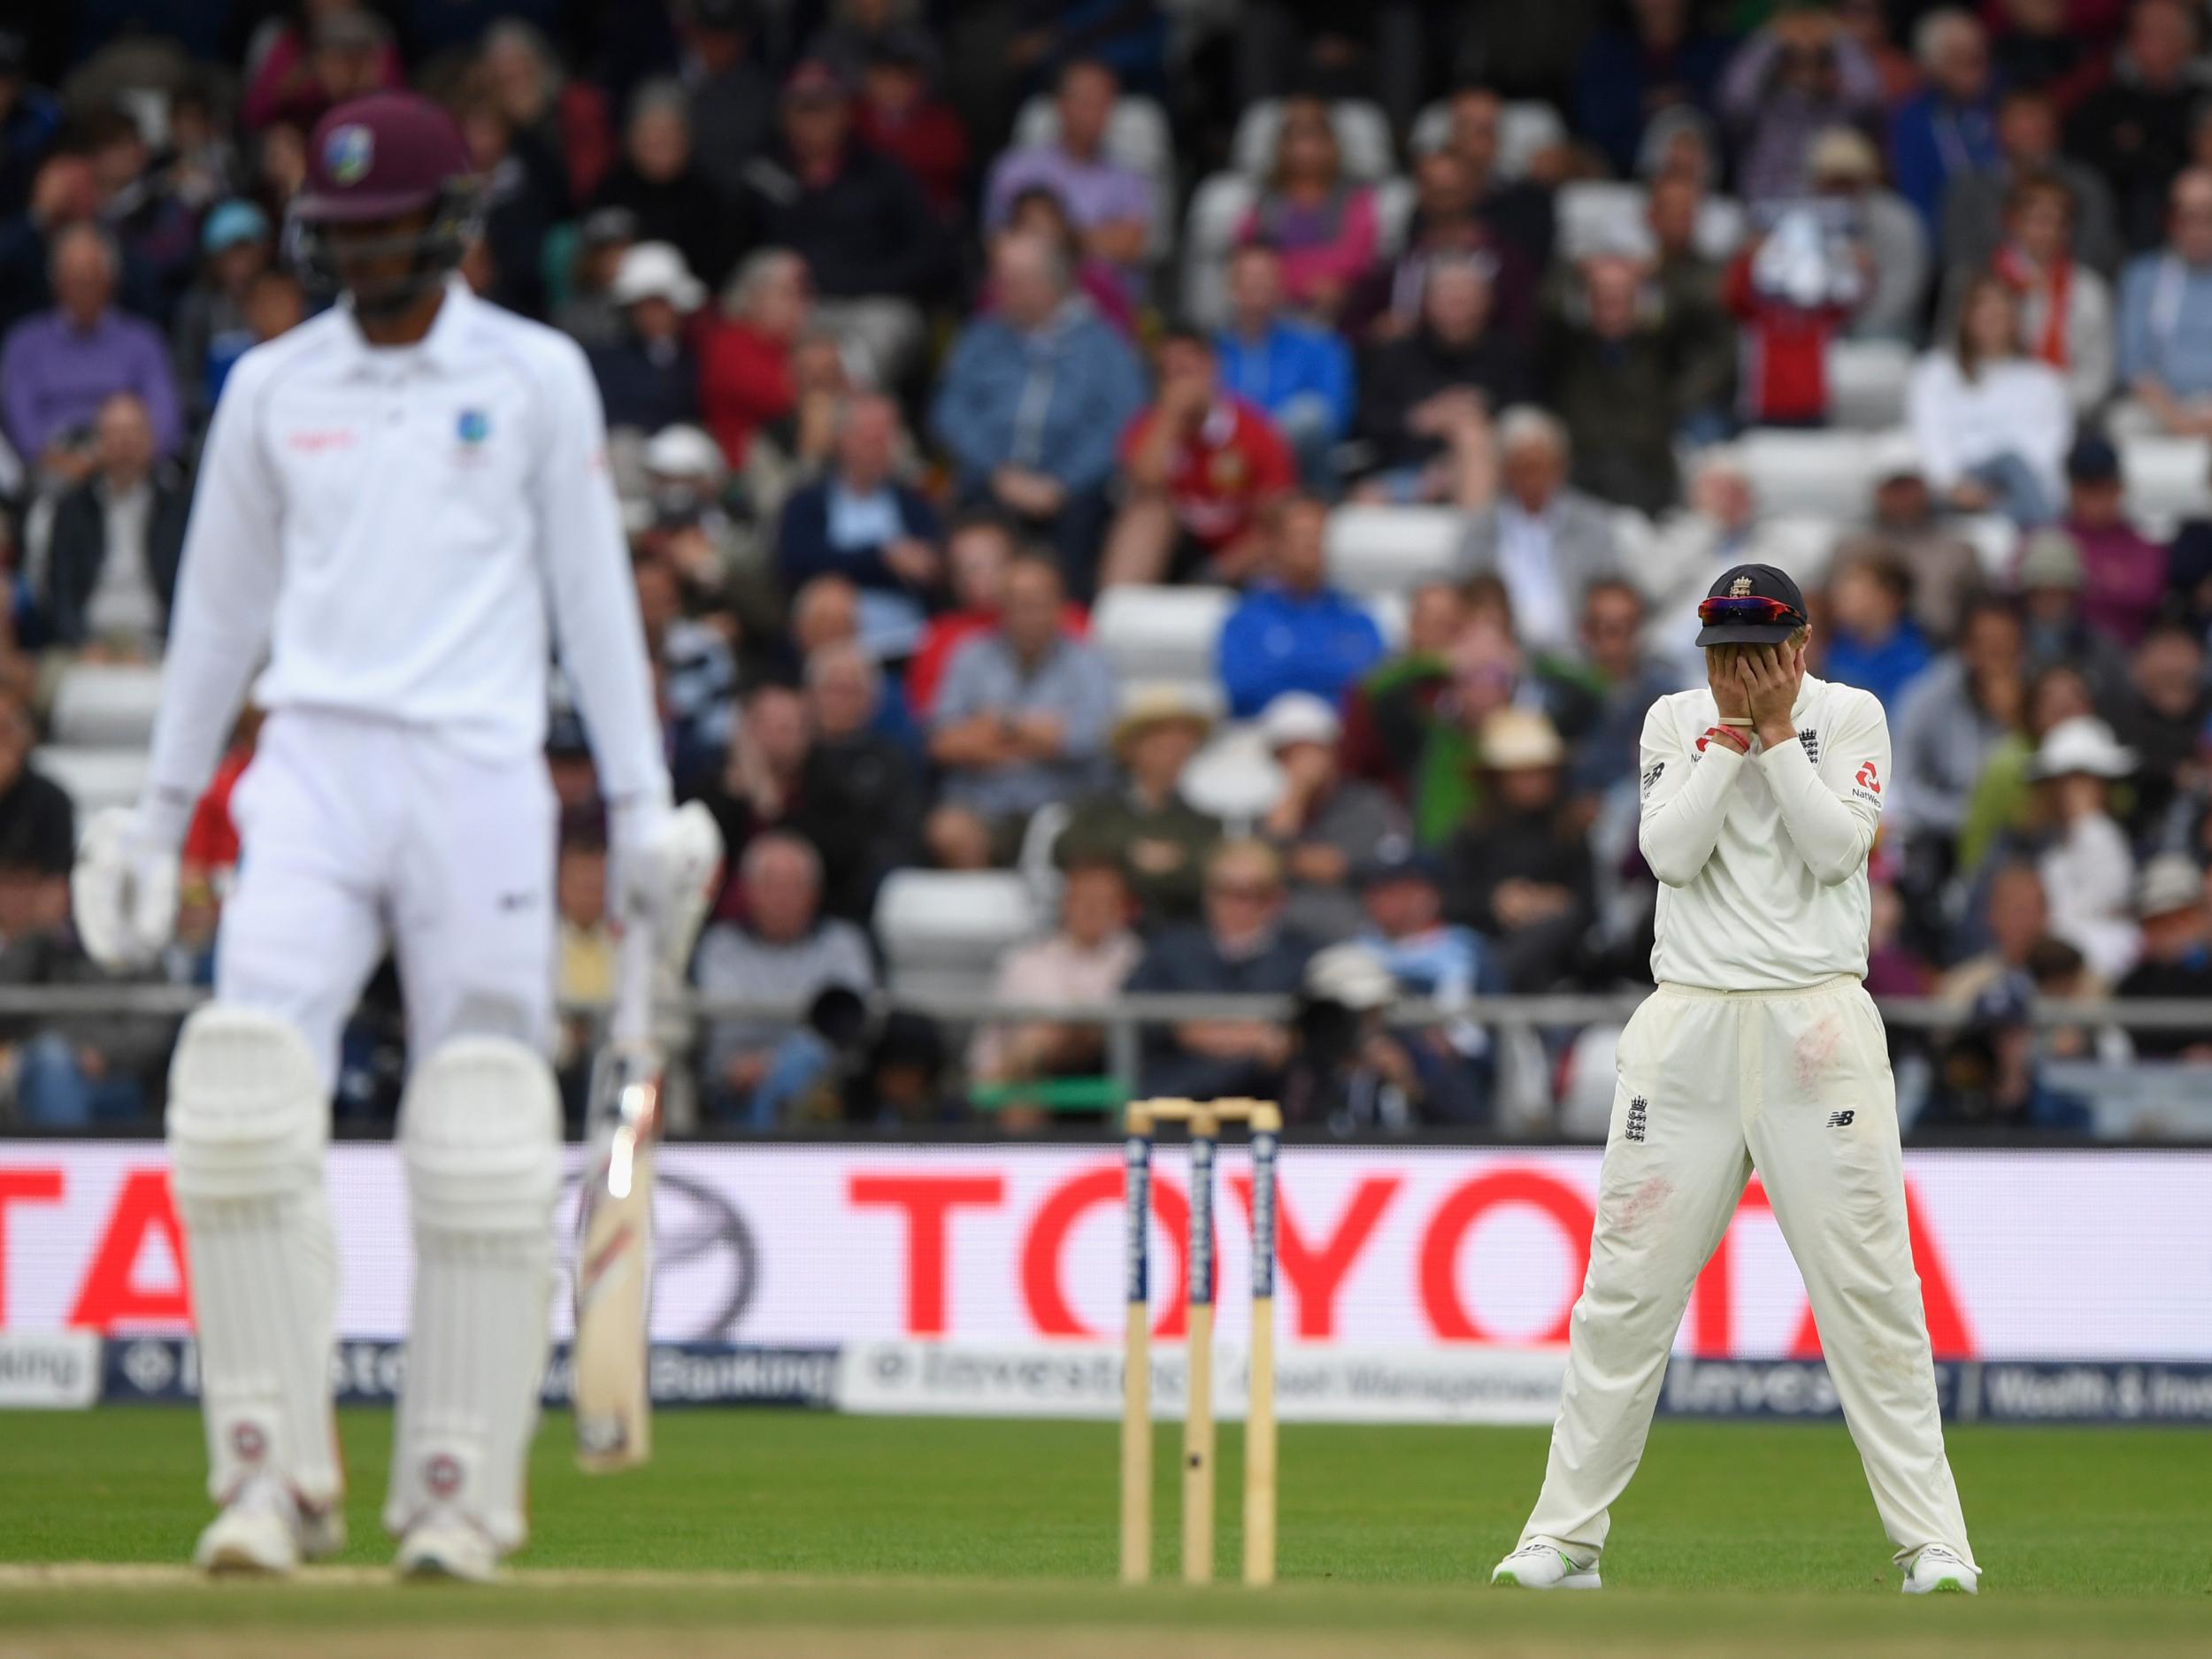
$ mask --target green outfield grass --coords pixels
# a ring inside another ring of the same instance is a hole
[[[1602,1596],[1537,1598],[1489,1590],[1479,1581],[1514,1539],[1542,1470],[1543,1431],[1289,1426],[1282,1433],[1281,1587],[1271,1594],[1113,1587],[1115,1429],[1111,1425],[884,1419],[767,1411],[663,1413],[653,1465],[614,1479],[585,1479],[569,1463],[566,1419],[549,1420],[535,1448],[532,1540],[503,1593],[398,1592],[358,1569],[296,1586],[201,1586],[166,1572],[39,1577],[24,1563],[179,1563],[204,1517],[197,1418],[150,1407],[76,1415],[0,1415],[0,1652],[142,1653],[147,1629],[204,1633],[209,1653],[296,1652],[306,1625],[340,1653],[395,1651],[394,1626],[407,1626],[407,1651],[559,1655],[588,1648],[598,1627],[685,1632],[683,1653],[984,1655],[1064,1652],[1312,1653],[1461,1649],[1528,1654],[1827,1654],[1878,1640],[1886,1654],[2212,1654],[2212,1435],[2152,1430],[1960,1429],[1950,1440],[1986,1588],[1976,1603],[1935,1607],[1901,1599],[1855,1456],[1839,1427],[1662,1423],[1617,1520]],[[373,1569],[388,1556],[376,1518],[391,1423],[388,1412],[344,1413],[353,1565]],[[1158,1459],[1159,1576],[1174,1577],[1177,1499],[1173,1431],[1164,1425]],[[1223,1430],[1221,1564],[1237,1563],[1239,1440]]]

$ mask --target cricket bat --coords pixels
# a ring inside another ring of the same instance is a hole
[[[596,1060],[586,1114],[588,1158],[579,1205],[572,1362],[578,1463],[588,1472],[611,1472],[644,1463],[650,1456],[649,1321],[652,1269],[653,1164],[661,1125],[661,1087],[664,1063],[653,1022],[655,988],[663,977],[679,986],[704,916],[722,852],[719,833],[703,808],[693,803],[678,812],[676,895],[660,926],[642,914],[627,917],[619,943],[609,1041]]]
[[[596,1059],[586,1117],[588,1158],[580,1196],[572,1356],[578,1463],[586,1471],[608,1472],[643,1463],[650,1456],[650,1403],[648,1374],[652,1244],[653,1158],[659,1126],[662,1058],[651,1030],[651,995],[656,955],[649,929],[634,922],[626,929],[618,951],[614,1014],[608,1043]]]

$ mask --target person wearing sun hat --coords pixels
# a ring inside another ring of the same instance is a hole
[[[1111,732],[1110,746],[1119,773],[1115,786],[1074,802],[1068,827],[1056,844],[1056,858],[1064,864],[1110,857],[1123,865],[1146,929],[1191,919],[1198,913],[1205,856],[1223,837],[1220,820],[1191,806],[1179,792],[1179,780],[1213,727],[1213,713],[1181,686],[1156,684],[1128,687]]]
[[[651,433],[673,424],[697,424],[697,362],[689,340],[689,320],[707,298],[705,287],[692,272],[680,249],[666,242],[642,242],[624,251],[607,296],[626,319],[621,337],[612,344],[592,349],[587,353],[603,402],[608,426]]]
[[[1827,1363],[1907,1592],[1976,1592],[1979,1579],[1944,1444],[1928,1331],[1910,1247],[1894,1093],[1881,1018],[1865,988],[1872,908],[1867,870],[1890,777],[1890,741],[1881,705],[1870,693],[1815,679],[1804,668],[1810,628],[1800,588],[1785,570],[1755,563],[1724,571],[1698,609],[1709,683],[1662,699],[1648,714],[1641,745],[1640,849],[1661,885],[1651,968],[1658,989],[1632,1016],[1618,1040],[1616,1094],[1585,1280],[1570,1322],[1568,1369],[1543,1486],[1517,1547],[1493,1571],[1493,1582],[1532,1588],[1598,1588],[1610,1514],[1640,1460],[1669,1352],[1698,1271],[1732,1216],[1755,1166],[1806,1284]],[[1542,757],[1534,731],[1501,735],[1495,754]]]
[[[1552,721],[1540,710],[1509,705],[1486,716],[1476,734],[1476,763],[1482,777],[1481,803],[1476,815],[1448,845],[1448,913],[1497,942],[1500,966],[1514,990],[1533,992],[1552,988],[1567,967],[1593,913],[1594,874],[1586,831],[1564,812],[1567,749]]]
[[[2029,767],[2029,777],[2039,786],[2043,818],[2052,826],[2050,840],[2038,861],[2049,902],[2051,933],[2081,950],[2093,970],[2108,982],[2116,981],[2134,963],[2140,941],[2132,906],[2135,866],[2128,839],[2113,810],[2112,790],[2137,772],[2139,757],[2117,741],[2108,724],[2085,713],[2061,721],[2046,734]]]

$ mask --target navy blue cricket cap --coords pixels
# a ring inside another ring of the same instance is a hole
[[[1743,564],[1725,571],[1709,591],[1708,600],[1766,600],[1778,603],[1787,613],[1773,620],[1751,618],[1707,620],[1694,641],[1699,648],[1732,644],[1780,645],[1808,623],[1804,598],[1797,584],[1786,572],[1767,564]]]

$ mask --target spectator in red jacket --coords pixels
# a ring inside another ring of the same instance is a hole
[[[1119,460],[1126,493],[1106,543],[1100,585],[1152,582],[1203,573],[1207,580],[1235,582],[1249,572],[1262,554],[1259,517],[1268,501],[1295,486],[1296,468],[1290,447],[1261,411],[1222,388],[1213,343],[1199,330],[1179,326],[1164,334],[1156,351],[1158,388],[1153,403],[1124,431]]]
[[[921,184],[940,213],[950,219],[957,214],[969,163],[968,136],[957,114],[933,92],[928,73],[933,53],[927,39],[911,26],[894,26],[871,42],[855,108],[855,132],[865,142],[903,165]]]
[[[1869,275],[1850,243],[1816,204],[1799,202],[1781,211],[1769,232],[1737,256],[1724,280],[1724,301],[1742,323],[1740,392],[1742,416],[1747,423],[1805,426],[1824,425],[1828,416],[1827,348],[1870,292]]]
[[[796,402],[791,365],[793,346],[809,330],[812,311],[811,288],[803,259],[788,250],[765,249],[752,254],[740,268],[727,297],[728,316],[704,330],[699,348],[699,402],[703,423],[733,468],[742,467],[754,431],[787,416]]]

